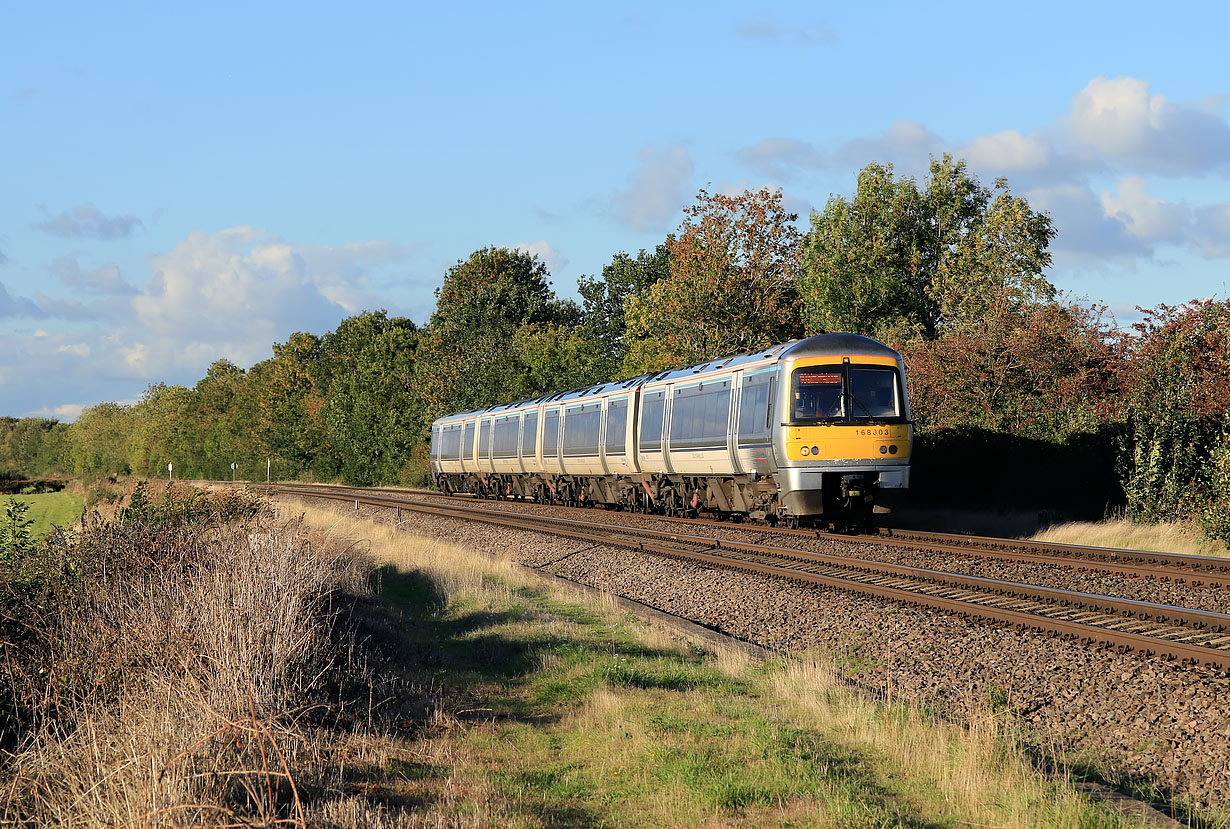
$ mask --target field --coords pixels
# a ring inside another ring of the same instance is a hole
[[[32,534],[35,539],[43,537],[55,526],[70,526],[79,519],[84,508],[84,500],[79,496],[68,491],[33,495],[21,495],[0,497],[0,508],[7,504],[10,497],[31,506],[26,518],[35,521],[31,528]]]

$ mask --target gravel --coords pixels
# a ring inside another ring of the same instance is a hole
[[[1144,781],[1200,807],[1230,804],[1230,675],[1088,646],[999,624],[987,624],[827,588],[799,586],[771,578],[716,570],[617,548],[598,547],[541,534],[403,511],[401,525],[404,530],[501,556],[620,595],[769,648],[788,652],[817,651],[837,658],[847,676],[862,687],[910,701],[957,721],[985,712],[992,697],[1016,716],[1025,748],[1045,756],[1080,757],[1114,782]],[[954,557],[938,561],[936,554],[826,539],[793,538],[783,545],[1164,603],[1226,611],[1230,591],[1128,579],[1091,572]],[[664,522],[647,517],[590,510],[585,519],[660,527]],[[718,529],[742,540],[761,534],[754,529],[704,527],[704,535]],[[392,520],[391,510],[362,507],[360,512],[382,521]],[[528,505],[484,502],[484,506],[521,511]],[[354,513],[351,505],[317,501]]]

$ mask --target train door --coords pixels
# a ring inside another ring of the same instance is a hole
[[[730,467],[734,474],[741,474],[743,470],[738,451],[739,418],[741,411],[741,403],[743,391],[741,382],[743,371],[735,370],[731,378],[731,393],[729,397],[729,412],[728,421],[730,425],[727,436],[728,442],[727,448]]]
[[[462,466],[462,471],[468,473],[474,473],[478,472],[477,460],[476,419],[471,419],[464,422],[461,454]]]

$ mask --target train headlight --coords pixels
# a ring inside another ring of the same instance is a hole
[[[818,446],[812,446],[811,448],[811,452],[813,456],[819,455],[819,451]]]
[[[889,448],[889,453],[892,454],[896,454],[898,451],[898,447],[895,445],[890,445]]]
[[[883,454],[887,454],[889,450],[887,446],[885,445],[881,445],[879,449],[880,453]]]
[[[800,451],[803,456],[808,456],[810,453],[810,449],[806,446],[802,446]]]

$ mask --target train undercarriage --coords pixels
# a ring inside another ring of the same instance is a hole
[[[495,473],[437,474],[436,487],[447,495],[466,493],[485,498],[577,507],[597,507],[673,517],[698,517],[704,513],[720,520],[751,521],[790,527],[813,526],[838,531],[870,529],[874,513],[889,511],[876,501],[879,493],[874,474],[827,472],[821,500],[822,512],[802,515],[792,513],[782,499],[778,484],[772,476],[701,476],[654,474],[646,477],[521,474]]]

